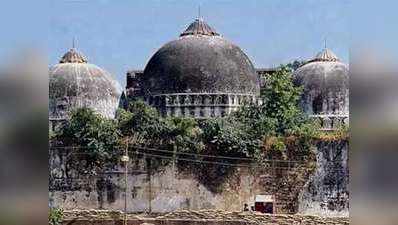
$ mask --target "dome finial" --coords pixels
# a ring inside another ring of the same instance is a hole
[[[72,44],[72,48],[75,49],[75,45],[76,39],[77,38],[73,37]]]
[[[198,9],[198,20],[203,20],[203,18],[201,16],[201,5],[199,2]]]
[[[324,49],[327,49],[327,38],[325,36],[324,41]]]

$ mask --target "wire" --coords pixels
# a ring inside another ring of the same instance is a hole
[[[147,156],[151,156],[159,158],[168,159],[174,159],[178,161],[178,160],[183,161],[193,162],[209,164],[213,164],[227,166],[244,167],[250,167],[249,165],[239,164],[224,163],[220,162],[215,162],[202,160],[198,160],[182,158],[177,158],[166,156],[164,156],[153,154],[141,152],[133,152],[133,154],[141,154]]]
[[[160,149],[143,147],[136,146],[128,147],[130,148],[134,148],[143,150],[154,151],[170,153],[176,154],[187,155],[204,157],[213,158],[230,159],[234,160],[238,160],[253,161],[253,160],[248,158],[234,157],[223,156],[209,155],[193,153],[177,152],[172,151],[168,150],[164,150]],[[75,146],[58,146],[54,147],[50,147],[50,149],[73,149],[95,149],[95,147],[91,147]],[[133,150],[128,150],[131,151]]]
[[[224,156],[210,155],[194,153],[178,152],[171,151],[169,150],[165,150],[153,148],[142,147],[134,146],[133,148],[139,149],[143,149],[145,150],[163,152],[177,154],[185,155],[198,156],[210,158],[214,158],[229,159],[238,160],[253,161],[253,160],[249,158],[233,157]]]
[[[172,151],[168,150],[163,150],[154,148],[140,147],[134,147],[134,148],[147,150],[152,151],[164,152],[169,153],[185,155],[199,156],[201,157],[214,158],[225,159],[240,160],[249,161],[253,162],[254,160],[249,158],[233,157],[223,156],[209,155],[193,153],[177,152]],[[265,160],[265,159],[262,161],[269,162],[277,162],[288,163],[286,162],[293,163],[304,163],[307,161],[301,160],[303,161],[291,160],[277,160],[271,159]]]
[[[236,160],[240,160],[253,162],[254,160],[249,158],[235,157],[222,156],[212,155],[200,154],[196,153],[176,152],[168,150],[166,150],[153,148],[134,146],[130,147],[132,148],[144,150],[160,152],[171,153],[179,155],[188,155],[201,157],[208,158],[227,159]],[[72,146],[58,146],[56,147],[51,147],[49,148],[60,149],[95,149],[95,147]],[[295,163],[303,163],[306,161],[304,160],[300,161],[294,160],[281,160],[267,159],[262,160],[265,162],[277,162],[288,163],[286,162]],[[129,150],[131,152],[135,150]]]
[[[178,158],[167,156],[165,156],[153,154],[142,152],[131,152],[134,154],[141,154],[147,156],[151,156],[159,158],[168,159],[174,159],[178,161],[178,160],[185,161],[201,163],[209,164],[213,164],[227,166],[244,167],[255,168],[257,167],[268,168],[268,166],[260,165],[255,165],[239,164],[225,163],[221,162],[217,162],[202,160],[198,160],[182,158]],[[275,168],[286,169],[289,167],[281,167],[269,166],[269,168]]]
[[[176,158],[168,156],[157,155],[144,152],[132,152],[133,154],[140,155],[150,156],[160,158],[167,159],[171,159],[183,161],[194,162],[198,163],[211,164],[227,166],[241,167],[258,168],[262,168],[283,169],[288,169],[293,168],[297,166],[297,163],[291,163],[294,165],[290,165],[291,162],[287,161],[279,161],[289,165],[287,166],[281,167],[283,166],[277,166],[271,165],[272,161],[267,161],[268,165],[254,165],[240,164],[236,164],[220,162],[208,161],[204,160],[200,160],[181,158]],[[108,172],[111,173],[115,173],[112,171]],[[80,154],[78,153],[71,153],[74,154]],[[301,163],[302,166],[305,163]],[[83,154],[88,154],[86,153],[80,153]]]
[[[256,168],[258,167],[263,168],[281,169],[285,169],[294,168],[294,165],[289,167],[280,167],[259,165],[235,164],[227,163],[217,162],[202,160],[198,160],[182,158],[177,158],[166,156],[159,155],[142,152],[132,152],[135,154],[141,154],[146,156],[150,156],[167,159],[173,159],[177,160],[201,163],[214,164],[222,165],[227,166],[243,167]],[[330,169],[333,171],[345,171],[347,170],[341,169]],[[283,162],[288,164],[290,162],[288,161],[283,161]],[[309,167],[304,167],[307,168]]]

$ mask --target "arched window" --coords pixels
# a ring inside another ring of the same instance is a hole
[[[313,114],[320,114],[322,112],[323,106],[323,99],[322,95],[318,95],[318,96],[314,98],[312,104],[312,108]]]
[[[204,109],[202,108],[200,108],[200,117],[204,117],[205,116],[204,111]]]

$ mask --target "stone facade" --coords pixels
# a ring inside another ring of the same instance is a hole
[[[257,99],[256,96],[248,94],[213,93],[177,93],[173,94],[154,95],[143,99],[150,105],[158,109],[164,116],[183,117],[203,118],[216,117],[222,117],[227,115],[236,110],[245,103],[256,103]]]
[[[347,155],[347,143],[331,143],[327,145],[318,145],[322,154],[318,156],[317,166],[315,172],[309,171],[303,161],[275,161],[264,167],[240,166],[221,183],[221,191],[215,192],[201,181],[207,177],[198,177],[198,171],[193,170],[182,172],[172,165],[150,173],[144,159],[137,159],[129,165],[127,204],[129,212],[155,212],[160,213],[178,210],[193,210],[212,209],[230,211],[241,211],[245,203],[252,207],[256,195],[273,195],[275,199],[275,213],[285,213],[310,212],[321,215],[347,216],[348,210],[348,198],[335,198],[347,194],[348,174],[347,157],[337,157]],[[84,171],[85,165],[83,160],[76,167],[70,153],[64,150],[50,150],[50,205],[68,210],[75,209],[97,209],[120,210],[124,208],[124,183],[123,168],[117,164],[91,175],[85,175],[78,171]],[[216,183],[221,178],[208,178],[207,182]],[[326,206],[318,210],[326,202]],[[339,207],[330,207],[334,205],[339,205]]]
[[[261,104],[262,100],[258,96],[253,94],[231,93],[181,93],[161,94],[145,96],[142,92],[140,85],[143,74],[143,70],[132,70],[127,72],[126,78],[127,80],[126,91],[127,99],[143,99],[145,102],[154,107],[164,116],[175,116],[201,118],[218,117],[222,117],[227,115],[236,110],[244,104],[249,103]],[[273,73],[276,70],[272,68],[255,69],[259,79],[261,88],[265,83],[265,76]]]
[[[349,124],[349,115],[347,114],[318,114],[314,115],[309,115],[309,117],[315,119],[320,125],[320,130],[325,131],[332,131],[337,129],[343,126],[348,126]]]
[[[299,214],[330,216],[349,216],[349,191],[348,187],[349,183],[349,174],[348,163],[349,159],[348,154],[348,141],[333,141],[331,142],[318,142],[316,159],[317,161],[317,167],[314,173],[310,176],[308,181],[299,195],[298,199],[299,205],[298,210]]]
[[[127,220],[129,225],[245,225],[270,224],[289,225],[293,224],[298,225],[316,225],[320,224],[337,225],[345,225],[349,224],[349,218],[329,218],[313,216],[295,215],[269,215],[240,212],[231,212],[207,210],[203,210],[199,211],[180,211],[171,213],[146,215],[144,214],[127,214]],[[123,214],[119,211],[115,212],[103,211],[66,211],[63,224],[76,225],[88,225],[92,224],[101,225],[110,225],[123,224]]]

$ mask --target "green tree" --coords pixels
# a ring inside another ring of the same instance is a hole
[[[295,60],[285,65],[287,66],[287,67],[293,71],[294,71],[305,64],[305,61],[301,60]]]
[[[106,162],[112,161],[119,145],[120,135],[116,121],[114,120],[104,118],[89,108],[80,108],[73,111],[71,114],[70,120],[66,123],[57,135],[57,139],[61,141],[64,146],[72,146],[77,147],[79,153],[83,153],[86,157],[90,166],[94,166],[101,167]]]
[[[302,111],[299,107],[298,102],[300,98],[302,91],[302,87],[297,87],[293,84],[292,77],[292,71],[289,67],[285,66],[281,66],[274,74],[267,76],[265,89],[264,87],[261,92],[261,96],[264,102],[261,107],[264,108],[265,116],[268,118],[274,119],[276,122],[276,132],[279,134],[285,134],[289,129],[297,126],[306,121],[306,117]]]
[[[139,101],[134,101],[129,104],[128,110],[119,110],[117,117],[119,124],[120,129],[123,135],[130,135],[134,133],[138,133],[142,136],[149,140],[157,140],[162,139],[163,135],[168,133],[169,129],[168,125],[165,120],[158,112],[155,108],[148,106],[145,102],[138,100]]]
[[[245,126],[245,131],[251,139],[260,141],[259,149],[254,149],[252,157],[260,160],[265,157],[269,157],[275,154],[280,157],[285,157],[287,148],[306,151],[310,149],[312,139],[316,133],[317,129],[313,122],[308,118],[300,108],[298,103],[303,89],[294,85],[292,78],[292,65],[298,64],[296,62],[289,66],[280,66],[274,73],[267,75],[265,87],[261,90],[261,97],[264,103],[259,105],[255,104],[249,104],[242,107],[230,116],[235,119],[233,120],[242,122]]]
[[[172,149],[181,152],[190,152],[197,153],[201,151],[204,147],[204,145],[201,138],[202,134],[202,130],[199,128],[197,120],[190,118],[173,117],[169,117],[167,120],[168,125],[170,128],[170,132],[167,137],[175,149]]]
[[[259,145],[258,139],[253,137],[252,133],[250,131],[251,126],[243,122],[238,121],[231,117],[229,118],[215,118],[209,119],[202,121],[201,126],[203,133],[202,137],[204,142],[206,146],[206,152],[211,154],[218,155],[230,156],[243,157],[251,157]]]
[[[61,225],[62,223],[63,218],[64,214],[62,209],[58,208],[50,208],[49,215],[49,225]]]
[[[201,147],[200,135],[201,133],[196,120],[191,118],[169,117],[163,117],[158,113],[156,109],[148,105],[144,102],[139,100],[130,103],[128,110],[119,110],[117,116],[120,129],[123,135],[128,136],[137,133],[146,139],[146,145],[169,150],[173,150],[173,146],[177,146],[180,151],[198,151]]]

